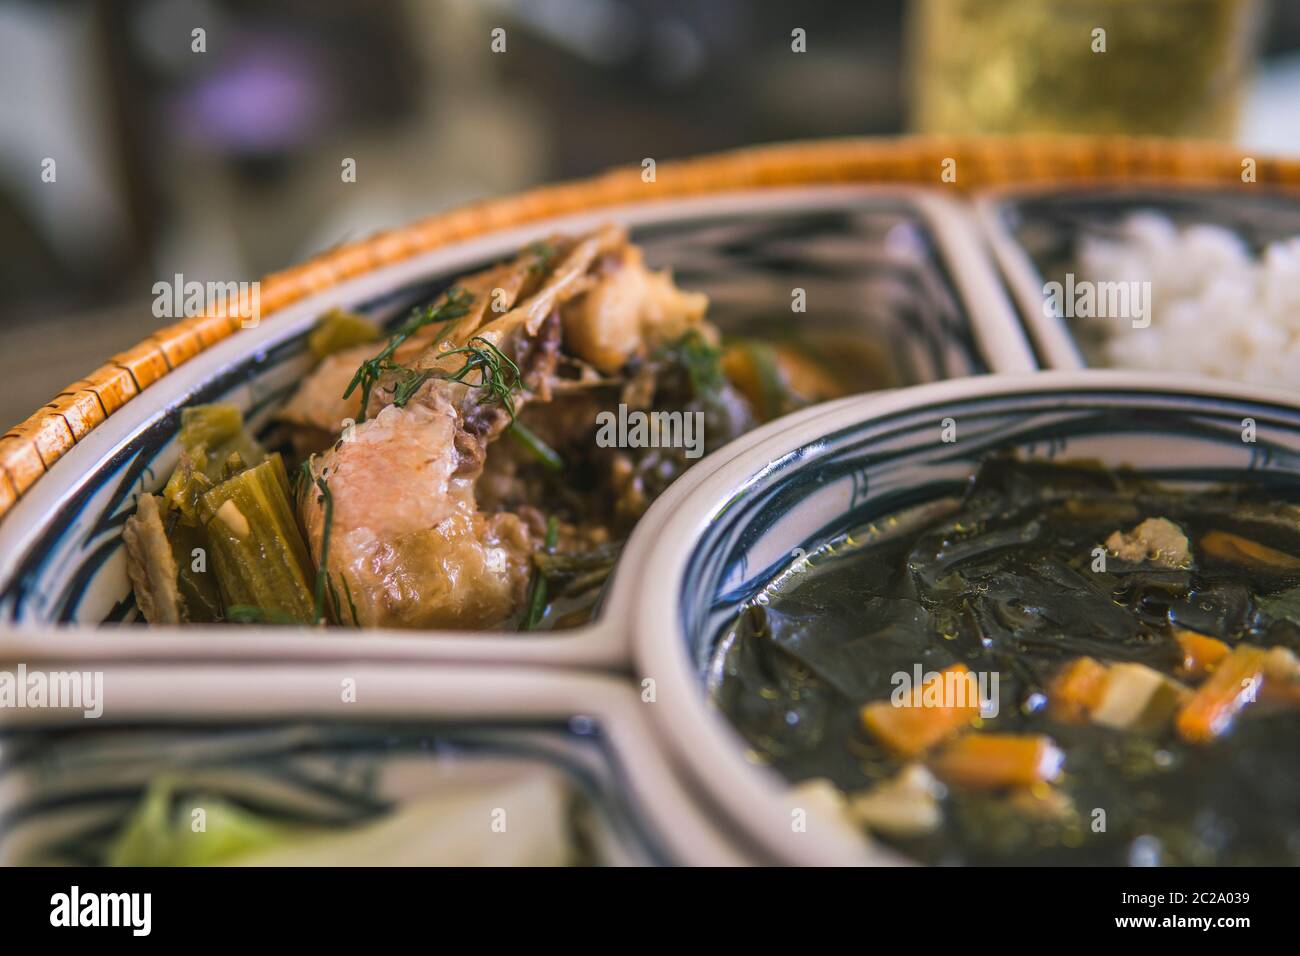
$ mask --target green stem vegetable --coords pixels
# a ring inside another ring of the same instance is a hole
[[[547,602],[547,581],[544,573],[539,568],[535,573],[526,617],[523,630],[536,630],[544,614]],[[549,517],[544,545],[546,553],[552,552],[558,543],[558,519],[553,515]]]
[[[214,568],[226,606],[249,606],[271,615],[282,615],[299,623],[310,624],[318,620],[309,581],[311,562],[290,502],[288,480],[280,456],[272,455],[266,461],[229,479],[202,495],[198,508],[210,543]]]

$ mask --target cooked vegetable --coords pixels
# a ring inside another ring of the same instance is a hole
[[[1186,696],[1186,689],[1170,678],[1143,664],[1122,662],[1110,665],[1100,699],[1091,714],[1092,721],[1100,725],[1117,729],[1149,731],[1161,729],[1171,720]]]
[[[1286,571],[1300,571],[1300,558],[1267,546],[1240,535],[1219,530],[1208,532],[1201,540],[1201,547],[1207,554],[1225,561],[1252,566],[1259,566]]]
[[[855,818],[871,830],[899,837],[918,837],[941,827],[943,817],[938,799],[944,788],[923,764],[914,763],[906,766],[894,777],[865,793],[853,795],[850,800],[851,811]]]
[[[221,479],[232,456],[237,456],[244,466],[252,467],[264,460],[265,454],[258,444],[245,430],[241,412],[236,406],[225,404],[191,406],[182,410],[178,442],[183,450],[193,455],[202,454],[206,462],[205,475],[211,481],[215,482]]]
[[[178,568],[164,529],[158,496],[143,493],[137,501],[137,511],[124,527],[123,538],[127,556],[127,568],[138,606],[147,621],[158,624],[176,624],[188,619],[188,614],[182,601],[177,582]]]
[[[107,853],[105,863],[110,866],[204,866],[218,864],[245,853],[277,844],[294,832],[292,828],[268,822],[235,806],[223,799],[211,796],[177,799],[174,795],[175,784],[170,778],[159,778],[150,785],[141,802]],[[195,827],[200,814],[203,827]]]
[[[923,682],[918,701],[901,706],[884,700],[863,706],[861,713],[862,725],[895,754],[905,758],[916,757],[968,726],[979,716],[980,705],[977,695],[965,693],[970,672],[963,664],[957,664]],[[943,700],[944,704],[932,705],[923,702],[933,697]],[[956,700],[952,689],[961,684],[960,700]]]
[[[562,457],[539,437],[521,421],[515,419],[508,431],[511,435],[551,472],[558,474],[564,471],[564,463]]]
[[[975,789],[1026,787],[1056,780],[1060,777],[1064,761],[1064,753],[1047,736],[980,733],[967,735],[948,744],[931,759],[930,764],[939,777],[947,782]]]
[[[1222,661],[1214,672],[1179,712],[1177,719],[1177,730],[1184,739],[1194,743],[1206,743],[1224,734],[1242,709],[1257,700],[1268,652],[1263,648],[1251,645],[1239,645]]]
[[[535,630],[540,623],[547,604],[547,576],[540,568],[535,572],[524,630]],[[547,531],[544,543],[545,553],[552,553],[557,545],[559,528],[558,521],[553,514],[548,520]]]
[[[576,830],[573,792],[559,772],[533,769],[503,778],[499,772],[489,782],[473,787],[459,787],[402,802],[378,817],[349,825],[288,822],[244,808],[228,797],[210,793],[182,791],[180,780],[155,778],[106,853],[103,863],[113,866],[209,866],[214,865],[298,867],[336,865],[343,861],[355,866],[478,865],[560,866],[586,862],[588,855]],[[478,823],[501,807],[512,807],[510,839]]]
[[[310,560],[290,503],[288,480],[279,455],[273,455],[263,463],[232,477],[203,495],[198,506],[212,550],[212,557],[225,604],[249,606],[281,614],[303,624],[315,622]]]
[[[1300,657],[1285,647],[1272,647],[1263,660],[1263,670],[1265,678],[1263,700],[1270,702],[1278,702],[1292,707],[1300,706]]]
[[[1210,674],[1230,652],[1228,645],[1222,641],[1184,628],[1178,628],[1173,632],[1183,653],[1181,672],[1189,678],[1198,679]]]
[[[309,335],[307,340],[309,351],[318,360],[355,346],[375,341],[380,337],[380,330],[376,325],[360,315],[335,309],[323,316]]]
[[[761,420],[770,420],[812,403],[838,397],[844,393],[830,374],[815,361],[788,344],[774,344],[759,340],[746,339],[729,344],[721,358],[721,368],[728,378],[745,396]]]
[[[190,623],[212,623],[222,620],[223,615],[220,589],[215,575],[206,565],[207,537],[201,527],[179,520],[174,523],[167,536],[178,571],[177,586],[187,619]]]
[[[1087,722],[1096,708],[1101,704],[1109,675],[1106,667],[1090,657],[1081,657],[1072,662],[1054,679],[1049,691],[1049,700],[1054,717],[1059,720],[1077,723]]]

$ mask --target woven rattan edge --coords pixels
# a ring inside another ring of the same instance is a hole
[[[1135,184],[1144,183],[1300,190],[1300,161],[1254,156],[1234,146],[1155,139],[1044,137],[969,139],[917,137],[897,139],[854,139],[767,145],[657,165],[651,182],[640,165],[457,208],[332,249],[297,266],[266,276],[259,289],[262,320],[305,298],[363,274],[443,246],[557,216],[614,206],[749,189],[837,183],[910,183],[965,191],[997,186],[1084,183]],[[0,438],[0,517],[60,458],[129,401],[186,362],[241,329],[238,315],[221,307],[159,330],[61,392],[54,400]],[[1253,163],[1253,183],[1245,182],[1242,170]]]

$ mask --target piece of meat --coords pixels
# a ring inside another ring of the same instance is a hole
[[[613,265],[607,265],[588,290],[568,303],[563,310],[565,343],[568,350],[603,373],[611,374],[619,370],[634,356],[645,356],[658,345],[679,337],[702,322],[708,303],[707,295],[677,289],[668,271],[652,272],[645,265],[642,253],[637,247],[623,246]]]
[[[585,455],[597,405],[615,398],[619,379],[602,379],[614,359],[603,368],[568,341],[571,326],[583,342],[591,324],[632,322],[637,342],[620,338],[618,371],[631,355],[644,355],[693,325],[713,334],[702,319],[706,298],[677,291],[666,274],[649,273],[621,227],[607,227],[575,240],[555,240],[457,284],[470,298],[467,314],[420,330],[393,354],[400,368],[386,372],[374,388],[367,418],[311,464],[313,474],[325,478],[334,507],[327,564],[334,591],[351,594],[361,626],[490,628],[509,624],[520,613],[532,574],[532,555],[546,529],[546,517],[529,506],[539,494],[534,462],[502,434],[526,407],[543,440],[561,448],[575,442]],[[300,509],[312,554],[320,560],[325,515],[319,494],[303,494]],[[325,407],[322,395],[305,383],[293,403],[302,419],[318,424]],[[482,362],[495,363],[507,386],[515,384],[511,362],[520,373],[507,405],[485,382]],[[336,382],[340,396],[358,365],[382,348],[371,345]],[[595,292],[602,297],[579,310],[596,318],[570,318],[568,305]],[[566,355],[582,380],[556,387]],[[409,394],[401,407],[391,404],[399,382]],[[492,447],[497,465],[487,468],[488,448]],[[350,624],[350,609],[340,614]]]
[[[463,434],[456,407],[433,392],[422,402],[386,408],[312,463],[313,473],[325,478],[334,505],[328,557],[329,572],[340,595],[350,590],[361,626],[482,628],[502,625],[512,618],[523,600],[530,573],[531,538],[523,522],[512,515],[486,516],[477,512],[473,488],[474,475],[461,475],[457,435]],[[306,494],[299,505],[313,556],[320,560],[325,512],[317,494]]]
[[[1188,538],[1177,525],[1165,518],[1148,518],[1127,533],[1119,531],[1112,533],[1105,542],[1107,549],[1121,559],[1131,563],[1149,562],[1158,566],[1170,568],[1184,568],[1191,562]]]
[[[343,396],[359,367],[382,350],[385,343],[371,342],[351,347],[325,357],[305,379],[277,415],[278,419],[292,425],[318,430],[331,436],[340,434],[346,420],[356,421],[360,416],[361,390],[356,390],[345,400]],[[460,318],[443,323],[432,323],[417,330],[395,350],[391,360],[398,365],[417,364],[421,355],[435,349],[438,338],[447,334],[449,325],[455,328],[456,341],[462,343],[474,334],[487,317],[497,314],[493,309],[510,310],[529,281],[533,257],[521,256],[512,261],[466,278],[455,286],[469,295],[469,311]],[[373,390],[368,416],[372,416],[392,401],[393,373],[381,377]]]
[[[488,318],[493,313],[485,312],[480,317],[486,319],[482,324],[459,321],[413,364],[419,368],[443,368],[447,352],[467,344],[474,338],[484,339],[508,354],[512,343],[535,336],[542,325],[558,307],[589,288],[593,280],[589,272],[602,255],[627,246],[626,230],[610,226],[589,235],[568,247],[552,271],[545,275],[538,288],[507,311],[494,318]],[[469,290],[471,284],[467,281],[461,284]]]
[[[364,343],[326,356],[302,382],[293,395],[277,414],[277,419],[296,426],[314,429],[335,437],[342,431],[346,420],[354,421],[359,417],[361,396],[358,389],[346,400],[343,395],[359,366],[382,348],[382,344]]]

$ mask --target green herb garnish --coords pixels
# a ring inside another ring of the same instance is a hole
[[[340,574],[340,577],[342,581],[345,595],[347,600],[354,627],[361,628],[356,607],[351,590],[345,575]]]
[[[536,630],[544,613],[547,601],[547,576],[539,569],[535,573],[526,617],[523,626],[524,630]],[[549,554],[554,550],[558,542],[558,519],[553,515],[548,518],[547,530],[544,545],[545,552]]]
[[[535,261],[528,266],[529,275],[538,275],[544,273],[556,252],[555,246],[546,241],[537,241],[526,247],[526,252],[535,257]]]
[[[449,351],[445,355],[466,355],[465,365],[456,372],[444,375],[444,379],[484,389],[489,393],[486,403],[497,403],[507,410],[513,423],[516,415],[513,394],[522,384],[522,376],[518,365],[489,340],[475,336],[466,345]],[[481,374],[479,380],[475,382],[465,380],[476,370]]]
[[[700,398],[711,396],[726,386],[726,379],[721,367],[722,350],[712,345],[696,330],[691,330],[672,342],[661,347],[656,354],[659,359],[682,367],[688,376],[694,396]]]
[[[513,393],[521,385],[521,374],[516,364],[488,340],[475,336],[467,345],[448,351],[444,355],[466,355],[465,364],[454,373],[442,373],[434,369],[401,369],[402,374],[394,385],[393,404],[403,408],[426,381],[432,378],[458,382],[489,391],[488,403],[495,402],[506,408],[513,421],[515,416]],[[480,373],[478,381],[466,381],[475,370]]]
[[[393,333],[385,347],[377,355],[361,364],[344,393],[342,398],[347,399],[357,388],[361,387],[361,407],[357,422],[365,422],[372,390],[384,372],[403,368],[390,360],[400,346],[419,330],[431,324],[457,319],[467,314],[473,298],[464,288],[454,287],[440,305],[428,307],[423,313],[417,312]]]
[[[509,433],[549,470],[555,473],[561,473],[564,469],[564,462],[561,456],[521,421],[516,419],[509,428]]]

